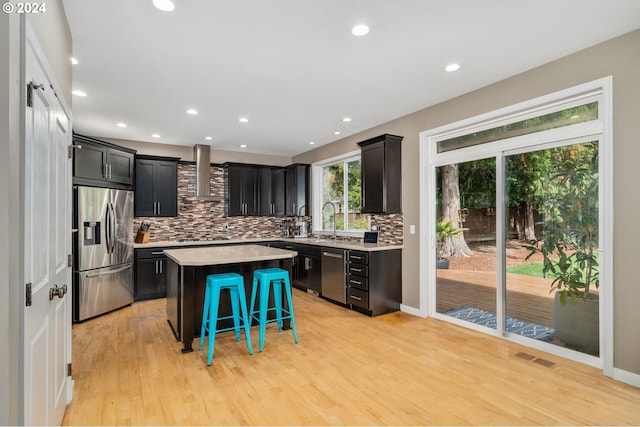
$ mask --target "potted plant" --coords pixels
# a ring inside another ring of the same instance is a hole
[[[437,246],[436,255],[436,269],[449,269],[449,261],[448,257],[451,253],[451,241],[452,237],[462,234],[465,230],[464,228],[454,228],[453,224],[451,220],[442,220],[437,222],[436,227]]]
[[[587,143],[579,146],[561,147],[552,157],[552,177],[547,184],[547,195],[542,207],[543,221],[543,240],[527,248],[531,251],[527,259],[537,252],[543,255],[543,275],[553,279],[550,286],[550,292],[555,292],[554,300],[553,319],[555,336],[570,347],[590,353],[597,353],[599,349],[599,296],[597,292],[599,285],[598,229],[598,191],[597,146]]]

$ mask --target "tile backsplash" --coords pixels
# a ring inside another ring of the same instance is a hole
[[[150,232],[150,241],[174,241],[184,239],[203,239],[221,237],[234,238],[277,238],[283,236],[281,227],[284,217],[245,217],[239,216],[225,217],[225,201],[196,201],[187,199],[195,195],[195,185],[196,177],[195,164],[189,163],[178,163],[178,217],[159,218],[153,217],[140,217],[134,218],[134,233],[143,221],[151,224]],[[402,244],[402,235],[403,225],[401,213],[391,215],[371,215],[371,224],[380,227],[379,241],[386,243]],[[211,175],[210,182],[212,195],[224,200],[224,169],[220,166],[211,166]],[[299,218],[310,221],[310,217]]]

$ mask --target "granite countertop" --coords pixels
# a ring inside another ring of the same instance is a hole
[[[330,238],[318,238],[314,237],[306,238],[289,238],[275,237],[273,238],[243,238],[223,240],[173,241],[153,241],[146,243],[134,243],[134,249],[149,248],[156,248],[167,247],[176,248],[200,246],[227,245],[233,245],[242,243],[247,244],[265,242],[280,241],[284,242],[306,244],[325,247],[365,251],[369,252],[387,250],[402,249],[404,245],[396,245],[381,243],[363,243],[362,241],[334,240]]]
[[[250,245],[238,245],[195,247],[165,250],[164,253],[171,259],[181,266],[202,266],[241,263],[259,261],[293,258],[297,256],[297,252],[288,250],[248,244]]]

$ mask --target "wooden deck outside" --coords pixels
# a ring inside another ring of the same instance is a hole
[[[444,270],[437,270],[437,311],[442,313],[448,310],[463,306],[479,308],[496,314],[496,272],[478,271]],[[507,314],[520,320],[544,326],[553,327],[553,295],[549,291],[552,280],[543,278],[507,273]]]

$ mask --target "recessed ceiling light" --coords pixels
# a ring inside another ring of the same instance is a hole
[[[214,140],[213,139],[213,137],[209,136],[205,136],[204,139],[208,141]]]
[[[153,138],[160,138],[161,136],[159,134],[155,133],[151,135]]]
[[[334,135],[339,135],[342,133],[340,131],[336,131],[335,130]]]
[[[175,8],[175,6],[171,0],[153,0],[153,5],[160,10],[165,11],[173,11]]]
[[[72,57],[70,59],[72,65],[76,65],[78,64],[78,60],[76,58]]]
[[[127,126],[128,125],[122,122],[120,122],[116,124],[117,127],[126,128]]]
[[[246,117],[241,117],[237,120],[242,123],[246,123],[250,120]]]
[[[369,29],[368,25],[361,24],[354,26],[352,29],[352,34],[355,36],[363,36],[369,33]]]
[[[315,142],[314,141],[310,141],[309,144],[310,145],[315,145]]]
[[[247,148],[247,145],[246,144],[242,144],[238,147],[243,148]]]
[[[71,92],[73,93],[72,94],[76,96],[83,97],[87,96],[88,95],[84,92],[80,90],[75,90]]]
[[[197,115],[198,113],[198,111],[192,108],[191,109],[187,109],[186,112],[188,114],[193,115]]]
[[[342,117],[342,122],[346,122],[345,123],[353,121],[352,120],[352,118],[348,117],[344,117],[343,119]]]
[[[456,63],[451,63],[453,64],[450,64],[445,67],[445,71],[449,72],[453,72],[458,70],[460,69],[460,65]]]

